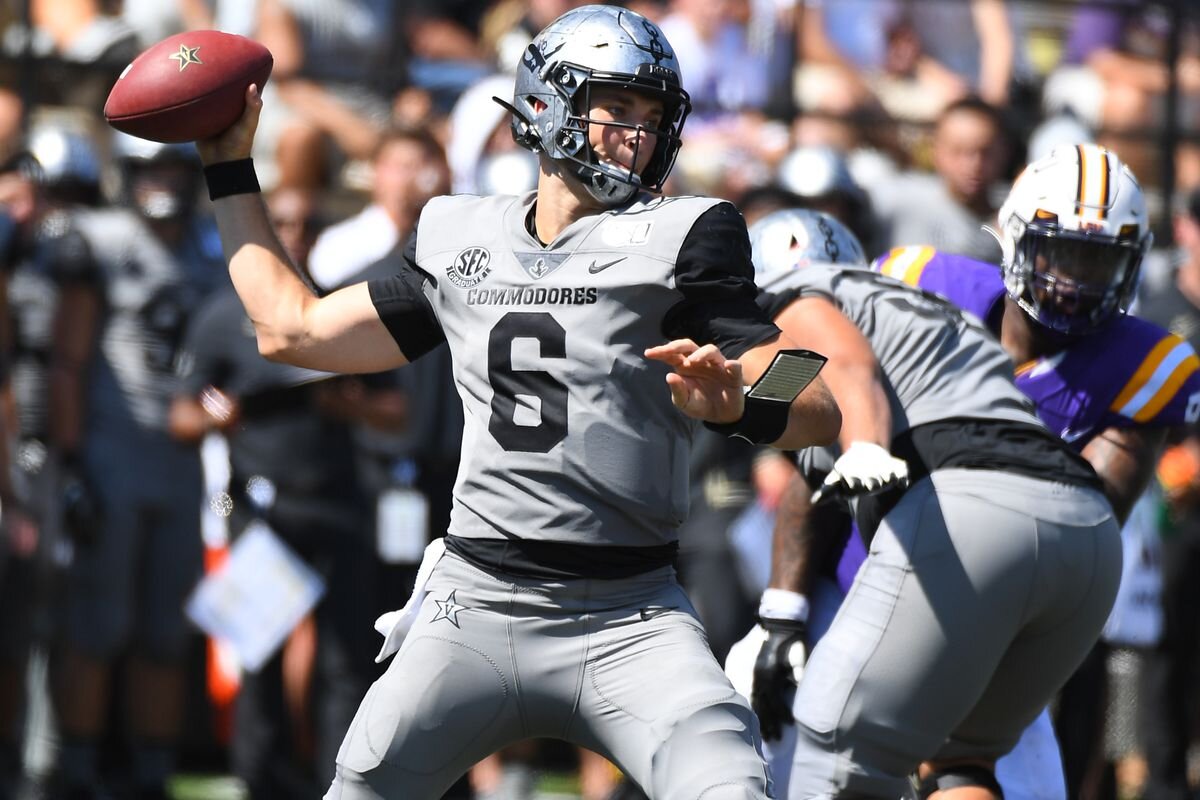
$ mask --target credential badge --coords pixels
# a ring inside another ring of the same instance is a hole
[[[489,251],[485,248],[476,246],[465,249],[458,254],[446,272],[450,280],[455,286],[464,289],[474,287],[485,279],[489,273],[491,256]]]

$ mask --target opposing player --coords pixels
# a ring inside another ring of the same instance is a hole
[[[788,350],[790,344],[756,306],[746,229],[735,208],[715,199],[654,197],[671,169],[689,104],[670,45],[656,25],[616,6],[584,6],[566,13],[536,37],[519,64],[512,104],[514,137],[541,157],[538,189],[525,197],[439,197],[425,207],[399,274],[316,298],[305,287],[279,247],[261,206],[249,154],[261,100],[248,89],[248,112],[232,130],[200,145],[234,284],[256,326],[260,350],[274,359],[312,368],[352,372],[395,368],[448,340],[466,416],[464,449],[449,534],[430,548],[405,612],[386,616],[383,656],[397,655],[364,700],[341,749],[330,798],[436,798],[477,759],[510,742],[533,736],[563,738],[607,756],[654,797],[763,798],[771,796],[750,706],[735,693],[705,644],[703,631],[673,576],[674,531],[683,517],[689,432],[697,418],[751,440],[792,448],[832,442],[841,418],[823,383],[810,383],[817,358]]]

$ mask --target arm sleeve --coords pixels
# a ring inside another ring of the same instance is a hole
[[[381,320],[387,328],[407,359],[411,362],[428,352],[446,339],[432,305],[424,292],[424,285],[430,278],[416,265],[416,232],[410,236],[406,246],[396,259],[396,270],[389,276],[369,280],[368,285],[369,293]]]
[[[752,347],[777,335],[780,331],[756,303],[757,288],[754,283],[750,244],[746,226],[741,214],[730,203],[720,203],[699,216],[680,247],[675,270],[676,287],[684,298],[665,314],[662,330],[667,339],[690,338],[700,344],[715,343],[727,357],[736,358]]]

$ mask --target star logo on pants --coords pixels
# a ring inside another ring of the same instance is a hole
[[[448,621],[457,628],[461,627],[456,616],[461,612],[468,609],[456,603],[456,590],[450,592],[445,601],[434,599],[438,609],[435,615],[431,620],[431,623],[444,619]]]

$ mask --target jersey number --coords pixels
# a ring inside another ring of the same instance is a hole
[[[541,358],[565,358],[565,330],[550,314],[541,312],[511,312],[502,317],[492,330],[489,338],[488,373],[493,392],[489,432],[506,451],[546,453],[566,437],[568,428],[567,401],[568,394],[566,386],[547,372],[540,370],[513,369],[513,344],[516,339],[532,339],[538,343]],[[536,398],[540,410],[538,424],[519,424],[517,420],[518,411],[527,412],[530,398]],[[518,406],[519,396],[523,402]]]

